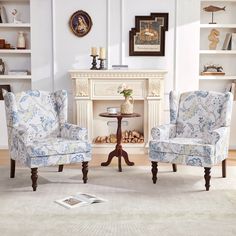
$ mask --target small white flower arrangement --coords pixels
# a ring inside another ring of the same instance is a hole
[[[126,84],[125,83],[121,84],[118,88],[118,91],[116,91],[120,94],[123,94],[124,97],[127,97],[132,96],[133,90],[128,88]]]

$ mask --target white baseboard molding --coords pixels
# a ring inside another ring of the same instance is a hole
[[[229,148],[229,150],[236,150],[236,145],[230,145]]]
[[[8,145],[0,145],[0,150],[7,150],[8,149]]]

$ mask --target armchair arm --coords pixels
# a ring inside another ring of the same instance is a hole
[[[205,133],[204,138],[205,142],[210,144],[215,145],[223,139],[226,140],[228,139],[229,131],[229,127],[222,127],[217,129],[216,129],[212,131]]]
[[[151,133],[152,136],[154,140],[164,140],[175,137],[176,135],[176,124],[166,124],[164,125],[160,125],[162,126],[152,128]]]
[[[26,128],[23,126],[19,126],[12,128],[12,136],[16,138],[23,143],[26,143],[30,141],[31,139],[29,133],[28,133]]]
[[[77,125],[66,123],[65,123],[61,125],[61,137],[64,138],[75,140],[86,141],[88,140],[88,133],[86,128],[82,128]]]
[[[229,141],[230,127],[223,127],[216,129],[211,132],[208,133],[204,138],[206,142],[212,145],[215,145],[215,149],[216,163],[225,159],[226,158],[227,158],[228,153]]]

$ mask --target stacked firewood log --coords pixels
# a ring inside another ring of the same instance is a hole
[[[143,134],[135,130],[131,131],[127,131],[127,130],[124,132],[122,132],[122,143],[142,143],[144,142],[144,138]],[[96,138],[95,139],[95,143],[116,143],[117,141],[116,136],[115,134],[111,134],[108,136],[99,136]]]

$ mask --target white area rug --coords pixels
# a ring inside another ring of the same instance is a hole
[[[212,175],[211,188],[209,192],[204,191],[203,168],[178,166],[178,173],[173,173],[170,166],[159,166],[158,183],[154,186],[151,180],[150,167],[137,167],[124,167],[122,173],[117,172],[117,168],[109,167],[90,168],[88,184],[84,185],[81,180],[81,170],[65,168],[63,173],[58,173],[56,168],[45,168],[39,170],[38,188],[36,192],[31,191],[30,169],[16,169],[16,179],[9,179],[9,168],[0,168],[0,236],[7,236],[16,235],[23,236],[71,235],[82,236],[102,236],[151,235],[170,236],[182,235],[221,236],[236,235],[236,167],[228,167],[228,179],[221,178],[221,167],[212,168]],[[69,210],[55,203],[53,201],[77,192],[91,193],[108,200],[107,202]]]

